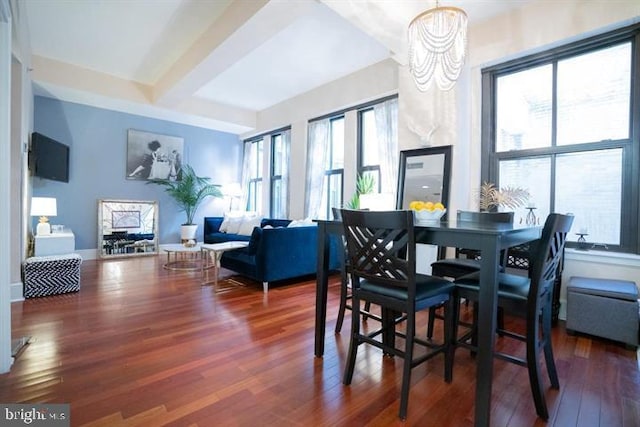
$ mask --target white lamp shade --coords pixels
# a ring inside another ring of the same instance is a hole
[[[222,191],[225,196],[232,197],[241,197],[242,195],[242,189],[240,184],[238,183],[228,183],[223,186]]]
[[[46,197],[33,197],[31,204],[31,216],[57,216],[57,207],[56,198]]]

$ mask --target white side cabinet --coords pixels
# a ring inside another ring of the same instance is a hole
[[[69,254],[75,251],[75,236],[71,230],[66,230],[62,232],[53,233],[49,235],[35,236],[35,256],[43,256]]]

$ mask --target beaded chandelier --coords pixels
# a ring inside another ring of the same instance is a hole
[[[461,71],[465,57],[467,33],[467,15],[462,9],[451,7],[439,7],[436,1],[436,7],[423,12],[414,18],[409,25],[408,31],[409,45],[409,69],[419,90],[426,91],[434,79],[437,86],[442,90],[448,90],[453,87]]]

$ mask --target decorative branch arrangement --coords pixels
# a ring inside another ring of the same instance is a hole
[[[530,194],[528,190],[515,187],[505,187],[499,190],[493,183],[485,182],[481,186],[479,198],[480,210],[483,211],[489,211],[500,206],[513,209],[524,205],[530,199]]]

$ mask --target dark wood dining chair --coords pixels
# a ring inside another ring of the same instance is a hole
[[[344,320],[345,312],[352,309],[351,302],[352,296],[351,291],[350,272],[350,265],[346,251],[346,240],[341,236],[342,245],[339,257],[341,265],[340,275],[341,277],[340,300],[337,319],[336,318],[335,332],[336,334],[340,333]],[[364,321],[370,318],[381,322],[381,317],[378,315],[371,312],[371,305],[368,301],[361,312]],[[341,213],[339,208],[332,208],[334,220],[342,220]]]
[[[526,331],[524,335],[501,329],[502,335],[526,342],[526,358],[520,358],[504,353],[495,353],[495,357],[527,367],[530,381],[530,385],[538,417],[548,420],[548,411],[544,396],[539,358],[539,352],[543,350],[548,374],[553,388],[559,388],[559,384],[551,342],[552,302],[556,280],[567,236],[573,222],[573,215],[550,214],[547,218],[540,239],[530,243],[530,270],[529,277],[504,273],[499,273],[498,305],[508,313],[518,315],[526,319]],[[455,281],[456,289],[455,308],[459,312],[459,297],[477,301],[479,290],[479,272],[460,277]],[[475,323],[471,332],[455,344],[474,348],[466,341],[476,333]],[[457,321],[455,330],[457,333]]]
[[[404,359],[399,413],[401,420],[406,418],[408,403],[411,372],[413,368],[440,353],[445,355],[445,382],[451,382],[453,355],[451,343],[453,328],[453,305],[451,299],[453,283],[445,279],[416,273],[416,252],[413,211],[371,211],[341,210],[352,283],[352,319],[350,345],[343,380],[344,385],[349,385],[353,377],[358,347],[362,344],[369,344],[382,349],[384,354],[399,356]],[[416,312],[445,303],[445,322],[443,343],[437,345],[416,336]],[[383,322],[381,328],[364,334],[360,332],[361,311],[360,306],[364,301],[381,306]],[[395,331],[399,313],[403,314],[400,320],[405,320],[405,334]],[[428,349],[424,355],[414,356],[414,344],[423,345]],[[396,335],[405,339],[404,349],[395,347]]]
[[[446,258],[435,261],[431,264],[433,276],[452,278],[454,280],[462,276],[480,271],[479,251],[471,250],[463,248],[456,248],[455,258]],[[513,223],[514,216],[514,212],[486,212],[464,211],[458,210],[456,216],[458,222],[463,221],[469,221],[483,223]],[[438,306],[429,310],[427,337],[432,338],[434,329],[435,319],[443,319],[437,312]],[[507,258],[503,252],[501,269],[504,271],[504,264]],[[500,326],[503,326],[503,316],[500,312],[499,317]]]

